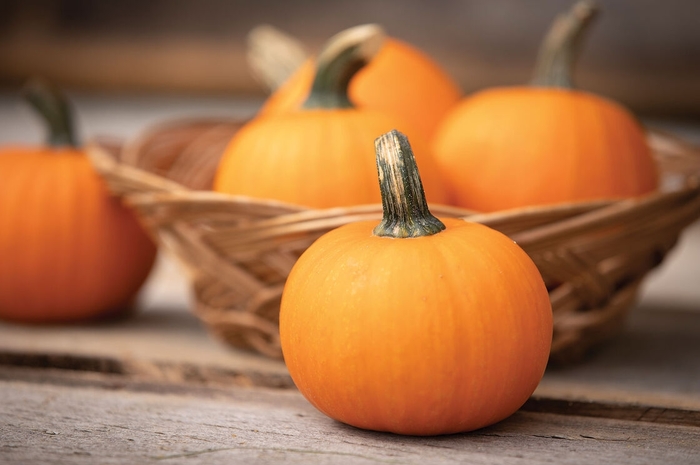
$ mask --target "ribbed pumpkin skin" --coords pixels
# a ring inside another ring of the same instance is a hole
[[[585,92],[550,88],[515,87],[492,89],[480,92],[462,101],[448,114],[435,137],[433,148],[434,157],[457,205],[485,212],[535,205],[543,205],[599,199],[611,199],[638,196],[656,190],[658,183],[657,169],[641,127],[630,113],[618,104]]]
[[[375,137],[398,126],[396,118],[374,111],[351,109],[319,109],[298,111],[279,115],[258,118],[241,129],[234,137],[222,157],[214,183],[214,190],[230,194],[277,200],[293,204],[317,208],[324,208],[379,203],[381,199],[377,182],[377,171],[373,143]],[[428,144],[416,138],[416,154],[428,200],[440,204],[448,203],[445,190],[434,163],[428,152]]]
[[[387,39],[381,50],[367,66],[359,72],[350,84],[349,93],[350,100],[360,108],[366,108],[400,116],[427,139],[432,137],[443,116],[461,99],[462,92],[454,80],[429,57],[414,47],[395,39]],[[314,74],[314,63],[309,59],[287,82],[269,97],[260,111],[261,116],[293,110],[299,107],[309,93]]]
[[[107,190],[83,153],[77,149],[19,148],[4,148],[0,153],[0,283],[0,318],[24,322],[43,323],[76,321],[104,315],[118,310],[132,299],[148,275],[156,254],[156,247],[137,222],[133,214],[108,195]]]
[[[287,280],[281,304],[280,323],[281,344],[288,369],[299,390],[318,409],[333,418],[360,428],[412,435],[435,435],[473,430],[498,422],[516,411],[527,400],[541,379],[548,359],[552,334],[552,313],[548,294],[538,271],[528,256],[509,238],[486,227],[453,219],[442,219],[447,229],[435,235],[408,239],[383,238],[371,235],[376,222],[359,222],[344,226],[321,237],[298,260]]]

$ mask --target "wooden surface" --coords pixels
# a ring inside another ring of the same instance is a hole
[[[56,378],[40,383],[27,372],[16,374],[3,370],[0,374],[18,379],[0,381],[0,395],[4,400],[0,410],[5,424],[0,454],[3,463],[109,464],[116,463],[185,463],[189,464],[272,463],[326,464],[423,463],[521,464],[536,463],[631,463],[638,464],[661,463],[683,464],[700,463],[700,427],[628,420],[622,420],[521,411],[499,424],[473,433],[430,438],[415,438],[361,431],[332,421],[315,410],[296,391],[235,388],[183,389],[176,392],[163,392],[158,386],[136,389],[127,384],[115,386],[109,379],[83,381],[78,376],[63,384]],[[46,375],[36,375],[42,381]]]

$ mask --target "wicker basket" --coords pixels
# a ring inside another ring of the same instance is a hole
[[[241,121],[207,121],[176,121],[153,129],[123,149],[121,163],[103,147],[94,144],[90,150],[92,161],[113,191],[136,209],[146,226],[166,249],[175,255],[189,270],[196,297],[195,313],[215,335],[236,347],[252,349],[271,357],[281,358],[278,324],[279,301],[287,275],[300,254],[318,237],[333,228],[357,220],[381,218],[381,205],[318,210],[207,191],[224,144],[241,125]],[[663,174],[662,191],[637,200],[601,201],[480,214],[450,207],[431,206],[434,215],[464,217],[490,226],[510,236],[532,257],[542,274],[550,292],[554,318],[554,334],[550,361],[557,363],[572,363],[617,333],[635,299],[644,276],[661,262],[684,228],[700,216],[700,150],[669,135],[652,131],[649,136]]]

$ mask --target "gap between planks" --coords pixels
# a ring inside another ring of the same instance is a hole
[[[29,356],[0,354],[0,381],[21,381],[35,383],[82,387],[86,386],[103,389],[137,392],[168,393],[205,397],[225,396],[232,388],[269,389],[296,390],[290,377],[282,375],[244,373],[214,368],[209,369],[197,366],[155,365],[147,370],[114,360],[82,360],[72,357]],[[700,428],[700,408],[694,405],[683,407],[669,407],[655,403],[653,398],[647,398],[647,403],[618,400],[594,400],[579,396],[575,398],[558,389],[542,389],[544,395],[537,392],[521,407],[521,411],[611,419]]]
[[[0,415],[6,423],[0,438],[0,462],[9,464],[48,463],[77,465],[99,463],[187,463],[191,465],[227,465],[231,463],[354,464],[400,463],[405,464],[441,464],[466,463],[488,465],[561,463],[566,465],[593,463],[640,464],[698,464],[700,456],[700,428],[649,422],[546,413],[521,410],[502,422],[475,432],[435,437],[413,437],[359,430],[331,420],[315,410],[296,390],[210,386],[138,382],[123,375],[51,369],[0,367]]]

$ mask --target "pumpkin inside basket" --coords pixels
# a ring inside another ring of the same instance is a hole
[[[200,152],[188,147],[197,147],[200,141],[196,136],[186,144],[169,144],[164,140],[179,136],[167,131],[155,132],[143,139],[131,162],[118,161],[101,146],[93,145],[90,152],[93,163],[113,192],[132,206],[163,247],[179,259],[189,270],[196,298],[195,313],[215,335],[235,347],[252,349],[270,357],[281,358],[278,325],[280,297],[287,275],[298,257],[313,241],[331,229],[353,221],[381,218],[380,204],[320,210],[212,192],[195,183],[212,177],[216,163],[202,163],[192,188],[159,173],[155,167],[198,164]],[[572,363],[619,332],[628,310],[634,305],[640,285],[649,271],[660,264],[685,227],[700,217],[700,150],[668,134],[652,131],[648,137],[663,176],[664,189],[638,199],[599,201],[478,214],[460,209],[437,205],[430,207],[437,216],[464,217],[502,231],[518,243],[533,259],[547,284],[553,309],[554,331],[550,361],[558,363]],[[208,134],[202,127],[216,128],[222,121],[191,121],[170,123],[192,129],[194,134]]]

